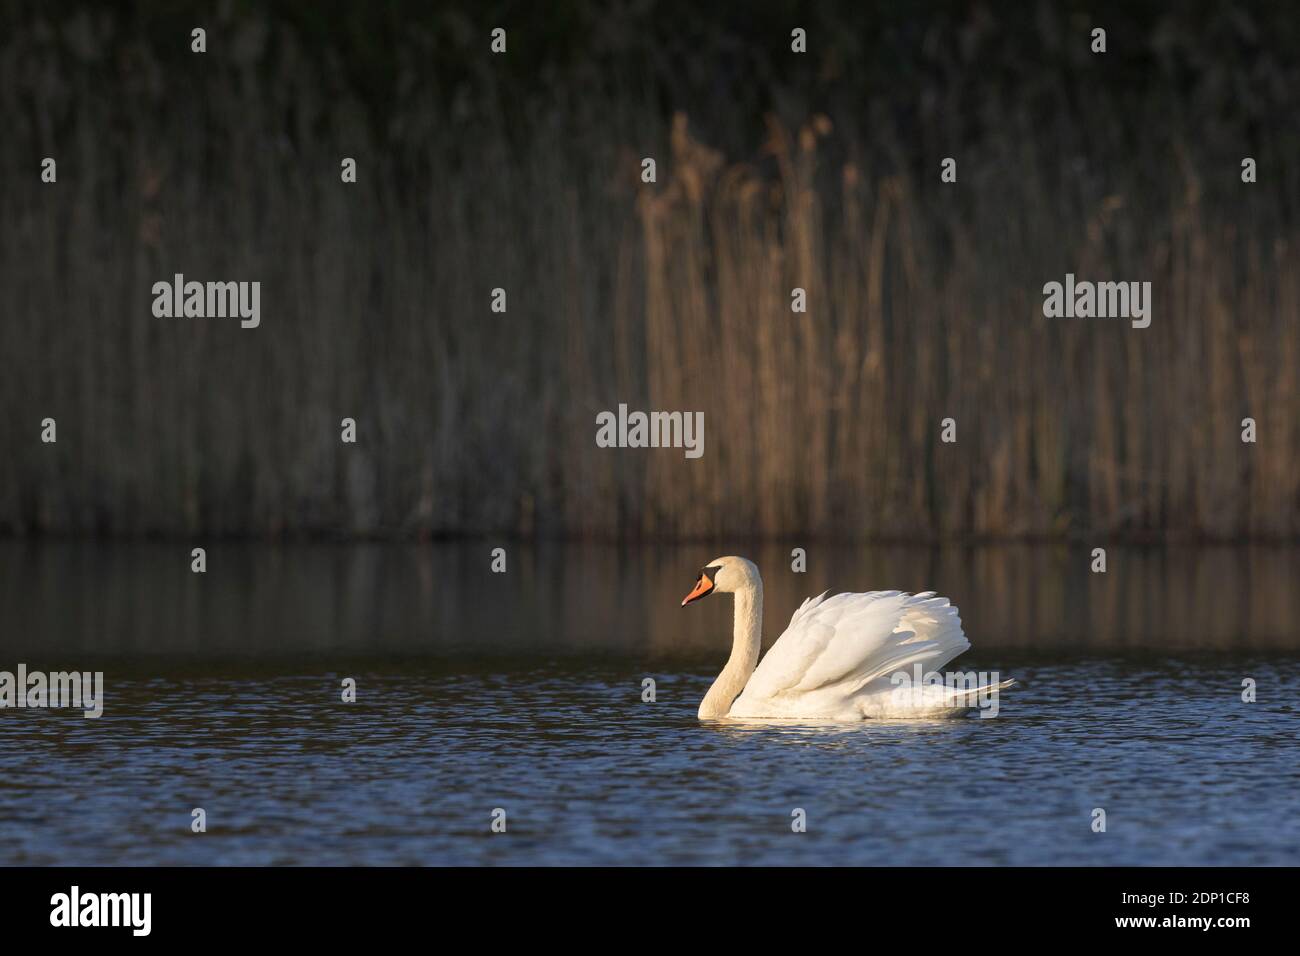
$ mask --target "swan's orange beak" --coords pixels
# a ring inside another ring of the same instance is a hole
[[[714,587],[714,583],[705,575],[701,574],[692,591],[683,599],[682,604],[683,607],[711,593]]]

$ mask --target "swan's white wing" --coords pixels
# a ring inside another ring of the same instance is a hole
[[[794,614],[788,627],[764,657],[733,706],[732,714],[816,713],[822,710],[839,710],[865,685],[920,664],[923,671],[938,670],[969,647],[956,609],[944,598],[928,593],[914,595],[893,591],[840,594],[807,599]]]

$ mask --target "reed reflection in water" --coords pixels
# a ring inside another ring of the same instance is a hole
[[[730,607],[715,601],[683,610],[679,605],[701,564],[723,552],[743,553],[759,562],[766,590],[765,640],[774,641],[804,597],[830,590],[937,590],[958,606],[975,649],[1067,650],[1100,654],[1178,650],[1295,651],[1300,641],[1300,549],[1276,547],[1108,548],[1106,574],[1093,574],[1086,546],[1008,546],[934,549],[881,546],[809,548],[807,573],[791,572],[790,546],[701,545],[636,548],[590,545],[509,545],[506,574],[490,571],[491,542],[421,545],[373,544],[207,545],[207,573],[191,573],[188,545],[36,542],[0,542],[1,652],[60,661],[66,656],[229,658],[488,654],[521,658],[556,654],[717,657],[730,639]]]

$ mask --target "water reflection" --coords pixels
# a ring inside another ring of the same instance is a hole
[[[207,574],[190,573],[188,546],[6,543],[0,546],[0,666],[103,667],[107,700],[101,720],[56,710],[0,710],[0,860],[40,864],[1053,864],[1294,864],[1300,857],[1300,820],[1293,812],[1298,746],[1297,551],[1280,549],[1109,550],[1107,575],[1089,574],[1086,549],[811,549],[807,574],[790,573],[787,548],[745,549],[764,569],[769,642],[804,597],[826,588],[935,588],[958,602],[974,646],[958,663],[1018,678],[993,720],[699,723],[695,710],[729,650],[731,605],[726,599],[679,608],[697,568],[722,548],[510,547],[507,574],[489,572],[490,545],[209,546]],[[489,835],[492,808],[508,808],[509,838]],[[1111,833],[1093,834],[1090,813],[1100,805],[1110,814]],[[210,832],[195,839],[189,812],[206,808]],[[342,678],[357,680],[357,702],[341,702]],[[791,834],[793,810],[807,811],[807,833]],[[1243,678],[1257,682],[1258,702],[1242,701]],[[656,680],[656,701],[642,700],[644,678]]]
[[[29,658],[98,655],[120,658],[159,655],[189,658],[464,654],[716,656],[730,638],[729,601],[680,608],[680,600],[701,563],[716,555],[719,547],[510,546],[507,574],[489,571],[491,543],[420,545],[364,544],[208,544],[207,574],[190,572],[189,545],[6,541],[0,544],[0,652]],[[766,586],[765,635],[770,644],[804,597],[826,590],[935,590],[956,602],[975,648],[1121,653],[1158,650],[1293,650],[1300,646],[1300,548],[1108,549],[1108,573],[1090,573],[1088,548],[1055,546],[943,548],[817,546],[810,549],[807,573],[792,573],[788,546],[736,547],[759,563]]]

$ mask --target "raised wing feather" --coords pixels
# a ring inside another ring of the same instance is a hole
[[[919,664],[926,670],[937,670],[969,647],[956,609],[945,599],[929,593],[914,595],[894,591],[843,593],[827,598],[825,594],[805,601],[793,615],[790,624],[758,665],[735,705],[745,711],[764,701],[791,703],[803,698],[849,697],[865,684]]]

